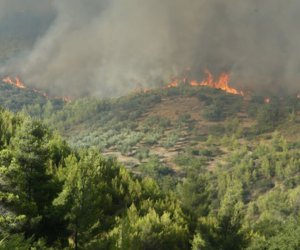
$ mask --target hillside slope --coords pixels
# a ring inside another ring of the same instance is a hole
[[[216,161],[215,157],[220,157],[229,151],[221,143],[232,137],[240,143],[250,145],[255,144],[260,140],[268,139],[273,131],[277,130],[285,136],[291,142],[296,141],[300,134],[299,125],[300,116],[299,112],[300,100],[295,96],[288,96],[284,98],[270,97],[270,101],[266,101],[264,97],[252,96],[243,97],[238,95],[228,94],[222,91],[203,87],[195,87],[181,86],[176,88],[153,90],[147,92],[133,93],[127,96],[114,99],[99,100],[86,98],[78,100],[60,107],[56,107],[52,105],[41,105],[38,110],[36,106],[27,106],[28,113],[43,119],[54,128],[59,130],[74,147],[84,147],[95,146],[106,155],[115,156],[129,167],[137,167],[149,161],[150,158],[154,158],[172,171],[180,170],[178,158],[192,152],[194,158],[210,163],[208,168],[213,169]],[[211,140],[216,142],[214,147],[209,146]]]
[[[251,96],[244,97],[209,88],[180,86],[176,88],[169,88],[137,93],[114,99],[99,100],[87,98],[56,106],[53,102],[48,101],[32,104],[29,98],[17,107],[34,117],[42,119],[54,129],[60,130],[64,137],[81,152],[83,148],[95,147],[94,152],[101,151],[104,155],[118,158],[138,179],[152,177],[158,182],[160,189],[176,198],[189,219],[189,229],[193,234],[193,244],[200,244],[197,237],[205,238],[206,249],[218,249],[219,245],[227,244],[220,235],[230,236],[230,241],[236,243],[231,237],[241,237],[242,244],[248,245],[248,249],[279,249],[288,244],[294,250],[300,245],[296,236],[299,231],[299,214],[300,180],[300,100],[295,96],[287,96],[283,98]],[[17,94],[25,97],[25,90],[19,89]],[[10,99],[7,95],[3,96],[3,91],[1,98]],[[139,188],[137,183],[134,194]]]
[[[23,88],[17,87],[13,84],[8,84],[3,82],[4,77],[0,83],[0,106],[8,109],[15,112],[21,111],[25,106],[31,106],[32,113],[38,111],[40,107],[43,107],[51,104],[56,108],[54,109],[62,108],[64,104],[64,98],[54,98],[47,96],[44,92],[34,89],[25,87]],[[36,111],[33,109],[37,109]]]

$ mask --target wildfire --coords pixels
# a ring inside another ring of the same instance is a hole
[[[179,80],[177,79],[173,79],[172,82],[167,85],[168,88],[177,87],[179,86]]]
[[[26,87],[22,82],[19,77],[15,77],[14,79],[10,77],[6,77],[2,79],[2,83],[3,82],[7,84],[9,84],[21,89],[26,89]]]
[[[188,84],[191,86],[205,86],[225,91],[225,92],[237,95],[244,95],[244,93],[230,86],[229,85],[230,78],[229,74],[225,73],[222,73],[219,77],[219,78],[215,80],[214,77],[210,71],[206,69],[205,71],[206,77],[205,79],[200,82],[193,80],[189,81],[187,77],[184,77],[183,80],[184,84]],[[178,80],[180,79],[174,79],[171,83],[167,85],[168,88],[175,87],[179,86],[180,81]]]
[[[42,96],[46,98],[51,98],[47,93],[46,93],[34,88],[30,88],[30,89],[26,87],[24,83],[23,83],[19,77],[8,77],[10,76],[3,78],[2,81],[3,83],[11,85],[19,89],[26,89],[37,94]],[[52,98],[57,99],[63,100],[64,102],[68,103],[72,101],[72,98],[68,96],[64,96],[60,97],[52,97]]]
[[[271,102],[271,98],[267,97],[264,99],[264,101],[267,105],[268,104]]]
[[[50,97],[46,94],[48,93],[46,93],[34,88],[32,88],[31,91],[40,95],[46,98],[48,98]]]

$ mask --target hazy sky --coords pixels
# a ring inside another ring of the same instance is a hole
[[[232,74],[232,85],[244,88],[261,89],[300,89],[300,34],[299,30],[300,16],[300,0],[294,0],[251,0],[247,1],[235,0],[129,0],[48,0],[0,0],[0,20],[21,11],[30,15],[55,13],[56,17],[42,37],[37,38],[32,50],[26,56],[22,55],[11,60],[0,72],[5,73],[18,73],[30,84],[48,89],[55,92],[63,92],[76,95],[89,94],[101,96],[122,94],[137,87],[151,87],[169,79],[173,75],[180,74],[184,68],[191,67],[194,78],[201,78],[204,69],[208,68],[216,74],[226,71]]]

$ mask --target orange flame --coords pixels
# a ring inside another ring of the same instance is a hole
[[[19,89],[26,89],[37,94],[42,96],[46,98],[51,98],[47,93],[46,93],[34,88],[30,88],[30,89],[26,87],[24,83],[23,83],[19,77],[15,77],[13,78],[8,76],[4,78],[3,77],[2,82],[13,86]],[[57,99],[63,100],[63,101],[67,103],[72,101],[72,98],[68,96],[64,96],[60,97],[52,97],[52,98]]]
[[[178,79],[174,79],[172,82],[167,85],[167,88],[178,87],[179,85],[179,80]]]
[[[14,80],[10,77],[5,77],[7,78],[3,78],[2,81],[3,82],[7,84],[9,84],[15,86],[16,88],[25,89],[26,89],[26,87],[22,82],[19,77],[15,77]]]
[[[229,74],[225,73],[222,73],[217,80],[214,80],[214,77],[210,71],[206,69],[205,71],[206,77],[203,81],[199,82],[195,80],[193,80],[189,81],[187,77],[183,77],[183,83],[186,84],[188,83],[191,86],[205,86],[225,91],[225,92],[237,95],[244,95],[244,93],[230,86],[229,85],[230,78]],[[174,79],[171,83],[167,85],[168,88],[175,87],[179,86],[180,81],[178,80],[180,79]]]
[[[25,89],[26,87],[22,82],[19,77],[16,77],[15,80],[15,86],[22,89]]]

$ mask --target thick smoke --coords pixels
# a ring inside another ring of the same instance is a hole
[[[92,94],[100,96],[119,95],[138,87],[149,87],[161,84],[173,75],[179,74],[187,67],[191,67],[193,77],[201,79],[203,69],[208,68],[215,74],[226,71],[231,73],[233,86],[252,89],[295,90],[300,88],[300,34],[299,30],[300,12],[300,0],[294,0],[253,0],[249,1],[233,0],[151,0],[147,1],[133,0],[53,0],[57,16],[44,37],[37,40],[36,44],[28,56],[20,58],[5,67],[2,71],[19,73],[27,83],[48,89],[50,91],[74,95]]]
[[[14,16],[16,20],[16,15],[17,15],[23,12],[23,13],[27,13],[29,15],[36,13],[40,14],[47,15],[52,11],[51,8],[51,0],[45,0],[41,1],[35,0],[0,0],[0,21],[3,21],[4,18],[6,18]]]

